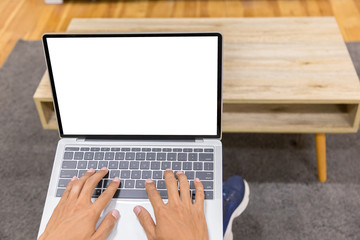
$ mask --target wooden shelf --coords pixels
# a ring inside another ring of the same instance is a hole
[[[223,34],[223,96],[224,110],[222,123],[224,132],[332,133],[341,133],[356,132],[358,128],[360,115],[360,84],[353,65],[334,18],[330,17],[283,17],[279,18],[179,18],[116,19],[72,19],[66,32],[178,32],[201,31],[217,31]],[[57,129],[48,75],[45,73],[34,96],[35,101],[43,127],[47,129]]]

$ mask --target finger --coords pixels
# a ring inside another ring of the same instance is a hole
[[[62,195],[61,200],[60,198],[59,204],[67,200],[68,197],[71,190],[73,184],[76,179],[77,181],[77,177],[75,176],[73,176],[73,177],[67,185],[66,189],[65,190]]]
[[[178,179],[179,183],[180,193],[181,201],[185,202],[186,203],[191,203],[190,193],[190,189],[188,180],[186,175],[181,171],[180,171],[176,173],[176,175]]]
[[[195,189],[196,190],[195,195],[195,205],[203,209],[204,205],[204,190],[203,185],[199,179],[200,178],[196,178],[194,181]]]
[[[109,212],[103,220],[102,222],[95,232],[92,237],[92,239],[106,239],[107,237],[113,229],[116,223],[119,218],[120,214],[117,210],[113,210]]]
[[[120,179],[117,177],[116,176],[106,189],[98,198],[94,203],[94,207],[98,210],[99,214],[100,214],[103,209],[107,206],[113,197],[120,183]]]
[[[79,197],[81,199],[90,200],[93,194],[94,190],[96,186],[103,177],[108,173],[108,169],[105,167],[103,167],[89,178],[87,179],[86,183],[83,187],[83,188]]]
[[[68,197],[70,200],[78,198],[86,181],[95,173],[94,169],[90,168],[82,177],[73,183],[72,188],[69,194],[69,197]]]
[[[179,203],[180,201],[180,199],[177,185],[177,181],[172,170],[171,169],[167,169],[164,173],[165,179],[165,184],[167,189],[168,197],[168,202]]]
[[[144,208],[140,206],[136,206],[133,210],[137,217],[146,234],[148,239],[154,239],[155,235],[155,225],[154,221],[148,211]]]
[[[164,204],[161,198],[160,194],[157,190],[155,184],[152,179],[147,179],[145,183],[145,186],[148,197],[153,207],[155,213],[156,211],[157,213],[157,209],[162,206],[164,205]]]

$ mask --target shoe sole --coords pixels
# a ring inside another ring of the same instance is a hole
[[[240,205],[236,208],[229,221],[228,226],[224,235],[224,240],[233,240],[232,224],[234,219],[235,218],[239,216],[246,208],[248,204],[249,200],[250,189],[249,188],[248,184],[244,179],[245,190],[244,194],[244,198]]]

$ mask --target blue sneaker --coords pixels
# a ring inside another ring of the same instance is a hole
[[[249,191],[250,193],[249,187],[246,181],[241,178],[243,177],[237,176],[231,176],[223,185],[223,228],[224,240],[233,240],[232,226],[233,220],[243,212],[246,208],[248,204],[249,200]]]

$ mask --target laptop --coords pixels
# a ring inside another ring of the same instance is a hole
[[[139,33],[81,34],[77,33],[61,34],[44,34],[42,39],[52,91],[60,138],[58,143],[39,231],[39,236],[43,231],[67,184],[73,176],[81,177],[89,168],[100,169],[105,166],[109,169],[109,173],[97,186],[93,194],[93,202],[104,191],[113,178],[117,176],[122,181],[111,202],[104,210],[99,221],[112,209],[119,209],[121,217],[108,239],[146,239],[146,235],[132,209],[137,205],[142,205],[155,217],[144,187],[144,182],[148,177],[154,180],[164,202],[168,200],[162,172],[169,168],[176,171],[182,170],[188,176],[192,198],[195,194],[193,181],[198,176],[205,187],[205,213],[210,239],[222,239],[222,147],[221,140],[222,88],[222,37],[220,33],[210,32],[202,33]]]

